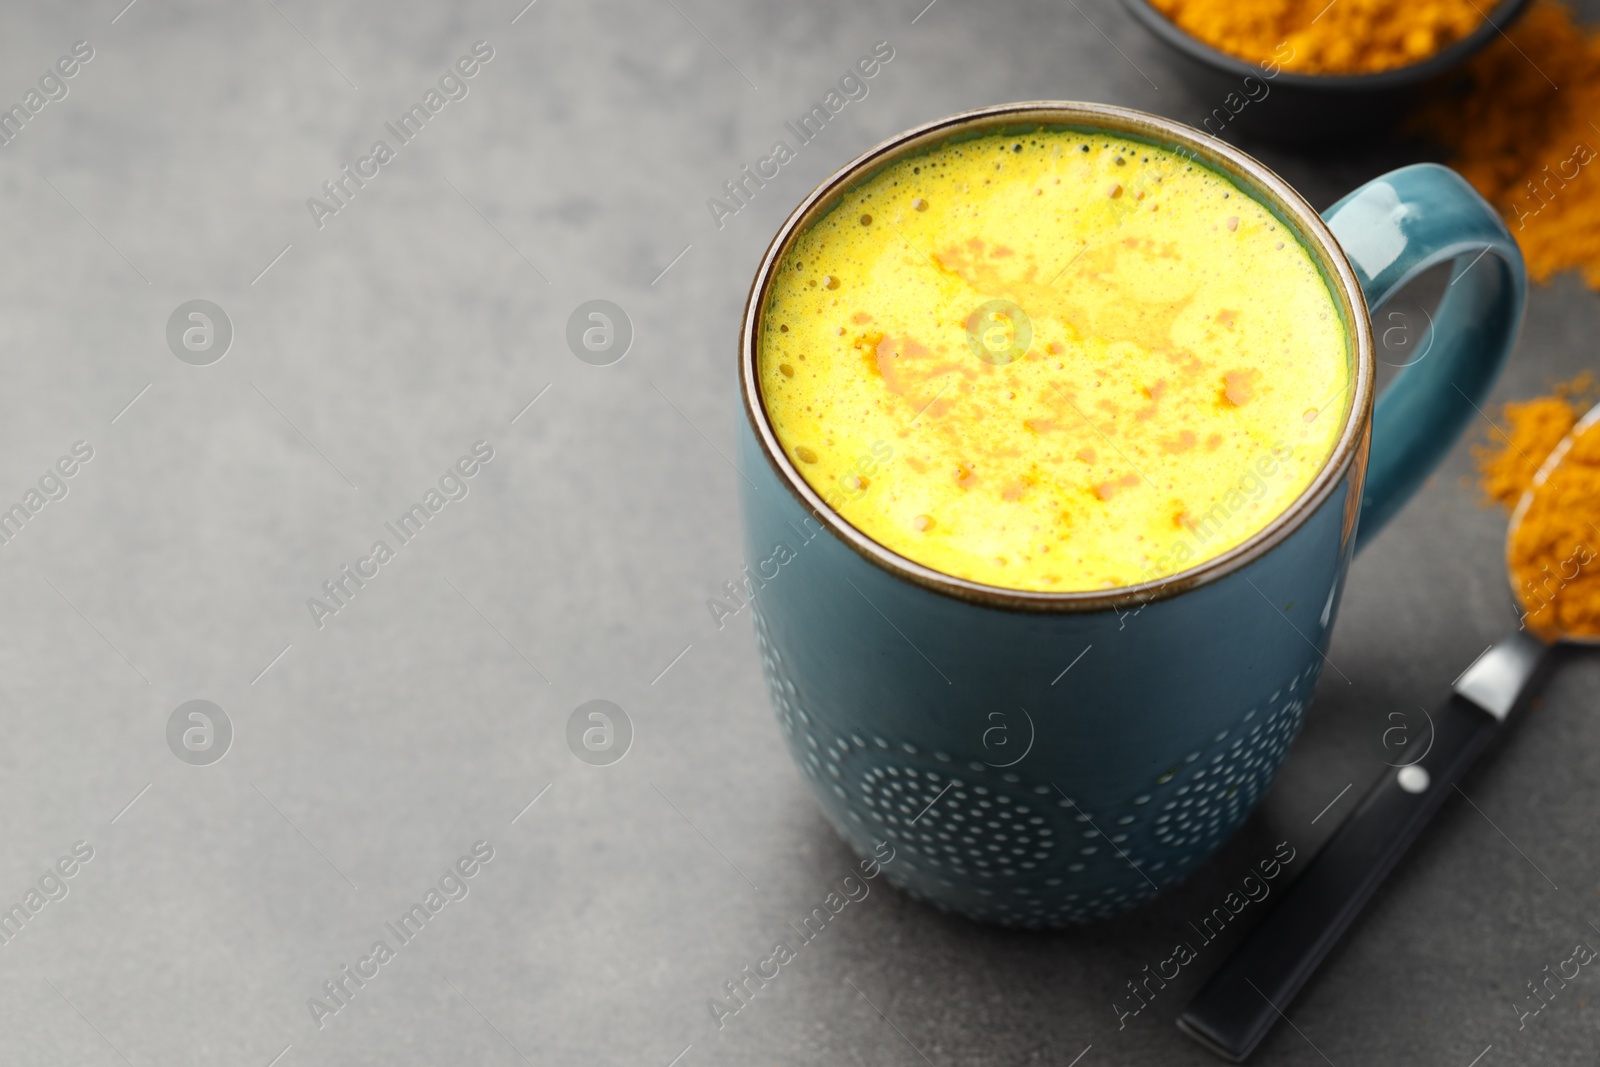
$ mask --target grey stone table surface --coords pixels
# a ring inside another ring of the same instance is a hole
[[[746,614],[719,631],[704,603],[740,571],[733,364],[737,321],[756,262],[780,220],[819,179],[863,149],[911,125],[971,106],[1042,97],[1116,102],[1193,121],[1209,107],[1174,83],[1162,55],[1112,0],[718,4],[711,0],[505,0],[452,4],[75,0],[7,7],[0,32],[0,102],[48,92],[0,155],[5,245],[0,261],[0,504],[44,504],[0,550],[1,903],[29,916],[0,948],[0,1064],[680,1064],[1205,1064],[1172,1019],[1254,919],[1246,915],[1142,1012],[1120,1024],[1112,1004],[1282,839],[1309,857],[1383,765],[1389,712],[1432,704],[1467,662],[1514,624],[1500,562],[1504,517],[1475,502],[1466,443],[1355,566],[1320,691],[1282,777],[1241,834],[1187,883],[1125,918],[1053,935],[988,929],[914,904],[880,882],[720,1029],[706,1005],[846,875],[853,861],[809,800],[769,710]],[[1260,1052],[1260,1064],[1579,1062],[1594,1056],[1600,980],[1586,972],[1521,1031],[1512,1003],[1600,923],[1598,662],[1567,656],[1538,705],[1456,797]],[[1527,396],[1594,363],[1600,298],[1567,277],[1533,290],[1525,333],[1496,397]],[[881,40],[894,58],[742,211],[718,223],[705,204]],[[455,496],[333,615],[316,619],[306,604],[434,487]],[[1322,160],[1259,149],[1318,206],[1417,152],[1383,147]],[[567,317],[586,299],[614,300],[635,329],[626,359],[592,367],[567,350]],[[619,704],[635,730],[626,759],[589,767],[568,750],[568,716],[591,698]],[[232,340],[194,320],[193,350],[168,344],[168,318],[196,298],[223,309]],[[341,1005],[323,991],[383,938],[394,954]],[[435,887],[452,898],[413,939],[390,938],[386,927]],[[200,766],[225,740],[174,709],[211,700],[232,724],[225,759]],[[408,140],[387,129],[433,88],[442,107]]]

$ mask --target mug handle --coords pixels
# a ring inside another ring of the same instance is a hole
[[[1403,368],[1375,403],[1370,454],[1356,538],[1359,552],[1416,491],[1482,407],[1516,339],[1526,299],[1527,276],[1520,250],[1498,214],[1458,173],[1437,164],[1417,164],[1392,171],[1349,193],[1323,214],[1351,264],[1373,315],[1405,284],[1428,268],[1451,259],[1456,265],[1432,321],[1432,343],[1421,358]]]
[[[1375,405],[1369,466],[1356,541],[1358,551],[1408,499],[1479,410],[1516,338],[1526,293],[1525,267],[1516,244],[1494,210],[1457,174],[1436,164],[1406,167],[1376,179],[1340,200],[1324,216],[1354,267],[1370,308],[1376,310],[1417,273],[1449,259],[1456,262],[1434,320],[1433,345],[1399,373]],[[1521,680],[1504,706],[1495,711],[1461,687],[1441,714],[1429,761],[1438,783],[1423,766],[1387,773],[1275,908],[1184,1010],[1177,1025],[1208,1049],[1237,1064],[1253,1052],[1384,879],[1510,710]],[[1528,678],[1543,659],[1541,643],[1523,634],[1497,646],[1485,670],[1498,681]]]

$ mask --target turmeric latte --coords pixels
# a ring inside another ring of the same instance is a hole
[[[1289,227],[1223,175],[1174,152],[1107,135],[1042,129],[945,143],[890,164],[846,192],[834,208],[795,237],[780,260],[760,317],[758,368],[763,403],[781,447],[811,487],[850,524],[891,551],[947,575],[1016,590],[1081,591],[1128,586],[1185,570],[1246,540],[1296,500],[1325,462],[1345,420],[1351,376],[1348,335],[1328,283]]]

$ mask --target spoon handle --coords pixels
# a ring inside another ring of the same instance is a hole
[[[1192,1001],[1177,1021],[1180,1028],[1214,1053],[1240,1063],[1255,1049],[1444,801],[1533,682],[1547,647],[1521,630],[1491,647],[1455,681],[1451,697],[1431,716],[1434,737],[1422,757],[1404,766],[1388,769],[1270,913]]]

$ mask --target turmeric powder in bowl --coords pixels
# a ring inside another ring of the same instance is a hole
[[[1217,50],[1250,62],[1274,62],[1286,70],[1306,74],[1370,74],[1418,63],[1471,34],[1486,20],[1485,9],[1494,5],[1490,0],[1311,0],[1150,0],[1154,7],[1185,32]]]

